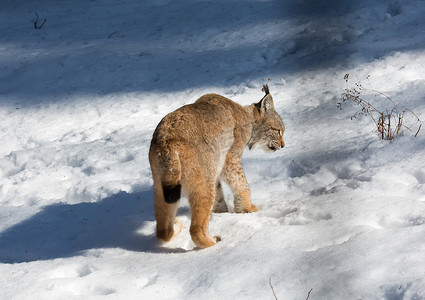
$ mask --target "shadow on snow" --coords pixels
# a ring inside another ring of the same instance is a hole
[[[37,260],[45,260],[75,256],[86,250],[100,248],[120,248],[133,251],[152,252],[164,252],[164,249],[158,248],[159,244],[154,234],[144,235],[136,232],[147,222],[153,221],[153,210],[152,191],[129,194],[122,192],[94,203],[65,204],[61,203],[48,206],[32,217],[0,233],[0,263],[27,262]]]
[[[15,78],[1,87],[2,101],[28,104],[49,101],[66,101],[74,95],[119,93],[123,92],[156,91],[167,92],[203,86],[228,86],[264,77],[276,75],[276,80],[284,74],[346,63],[351,53],[356,51],[349,41],[335,42],[323,26],[354,9],[354,5],[368,5],[364,3],[332,0],[327,2],[310,0],[300,1],[135,1],[118,2],[114,1],[97,1],[85,2],[84,6],[56,4],[46,0],[37,2],[9,0],[3,3],[9,28],[3,29],[2,38],[9,45],[15,45],[9,53],[11,58],[2,60],[2,72],[0,79]],[[48,20],[40,31],[33,28],[34,11]],[[397,49],[398,45],[394,43],[383,55]],[[270,36],[269,26],[282,26],[273,29],[275,33]],[[346,30],[341,26],[334,26],[334,30]],[[15,16],[11,21],[8,15]],[[276,34],[277,29],[282,35]]]

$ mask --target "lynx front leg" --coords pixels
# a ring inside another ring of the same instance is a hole
[[[218,181],[216,186],[216,190],[214,206],[213,207],[213,212],[218,213],[228,212],[228,209],[226,203],[224,199],[224,196],[222,188],[220,181]]]
[[[258,210],[257,206],[251,203],[250,194],[250,190],[243,170],[239,159],[231,155],[228,155],[221,176],[231,188],[234,194],[234,209],[236,213],[246,213],[259,211]]]

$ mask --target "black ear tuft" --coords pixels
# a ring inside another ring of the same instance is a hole
[[[266,111],[273,107],[273,101],[270,94],[269,87],[267,84],[264,84],[262,89],[261,90],[266,94],[260,102],[256,103],[255,102],[255,107],[257,108],[259,112],[264,111]]]
[[[265,92],[266,95],[270,94],[268,85],[266,84],[264,85],[263,86],[262,91]]]
[[[262,110],[263,112],[267,112],[270,109],[274,108],[272,97],[270,94],[268,85],[266,84],[264,85],[263,86],[262,91],[265,92],[265,96],[260,100],[260,102],[254,104],[257,109],[261,114]]]

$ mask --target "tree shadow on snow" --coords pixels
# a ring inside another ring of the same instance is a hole
[[[4,2],[5,12],[14,16],[13,22],[22,17],[29,22],[12,23],[3,39],[9,44],[23,51],[8,61],[4,60],[2,69],[4,78],[14,77],[0,91],[4,101],[36,102],[41,101],[67,101],[74,96],[131,92],[170,92],[204,86],[229,86],[263,77],[276,75],[276,80],[284,74],[339,64],[343,64],[356,49],[352,47],[350,39],[335,43],[333,35],[351,35],[342,28],[335,26],[339,32],[328,33],[324,25],[353,9],[357,2],[331,0],[327,2],[313,0],[295,1],[197,1],[178,2],[168,1],[86,2],[84,6],[55,4],[50,1],[38,1],[36,5],[29,1],[8,1]],[[35,18],[34,9],[47,21],[43,28],[36,31],[30,19]],[[398,43],[393,43],[382,55],[397,49]],[[381,12],[385,17],[385,6]],[[278,37],[275,32],[283,32]],[[270,34],[270,25],[274,33]]]
[[[138,233],[144,226],[149,227],[149,222],[154,222],[152,191],[129,194],[122,192],[94,203],[67,204],[63,203],[47,206],[40,212],[28,219],[6,230],[0,234],[0,263],[26,262],[75,256],[86,250],[100,248],[120,248],[133,251],[146,252],[163,252],[159,245],[154,233]]]

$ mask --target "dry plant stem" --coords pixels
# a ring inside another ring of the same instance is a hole
[[[41,25],[38,25],[39,15],[38,16],[37,12],[35,12],[36,18],[36,20],[34,22],[34,29],[41,29],[45,23],[46,21],[46,20],[45,18]]]
[[[269,278],[269,284],[271,288],[273,295],[276,300],[278,300],[275,293],[271,280],[271,278]]]
[[[421,128],[422,124],[420,124],[420,125],[417,132],[416,132],[415,136],[416,138]]]
[[[312,292],[313,288],[312,287],[308,293],[306,300],[308,300],[311,292]]]
[[[398,135],[402,133],[402,129],[405,128],[411,131],[409,127],[404,124],[404,117],[407,112],[414,116],[419,124],[419,128],[415,135],[415,138],[421,129],[421,121],[416,114],[409,109],[404,109],[400,114],[395,103],[390,97],[374,89],[366,89],[360,84],[356,82],[356,88],[349,89],[348,84],[349,73],[344,76],[346,83],[345,93],[342,96],[342,102],[337,103],[340,109],[343,102],[350,100],[361,107],[361,110],[354,114],[351,119],[355,118],[359,115],[367,115],[372,119],[375,124],[381,139],[391,141]],[[364,91],[375,94],[381,95],[391,102],[392,106],[391,110],[386,109],[384,112],[380,111],[369,102],[361,98],[361,93]]]

